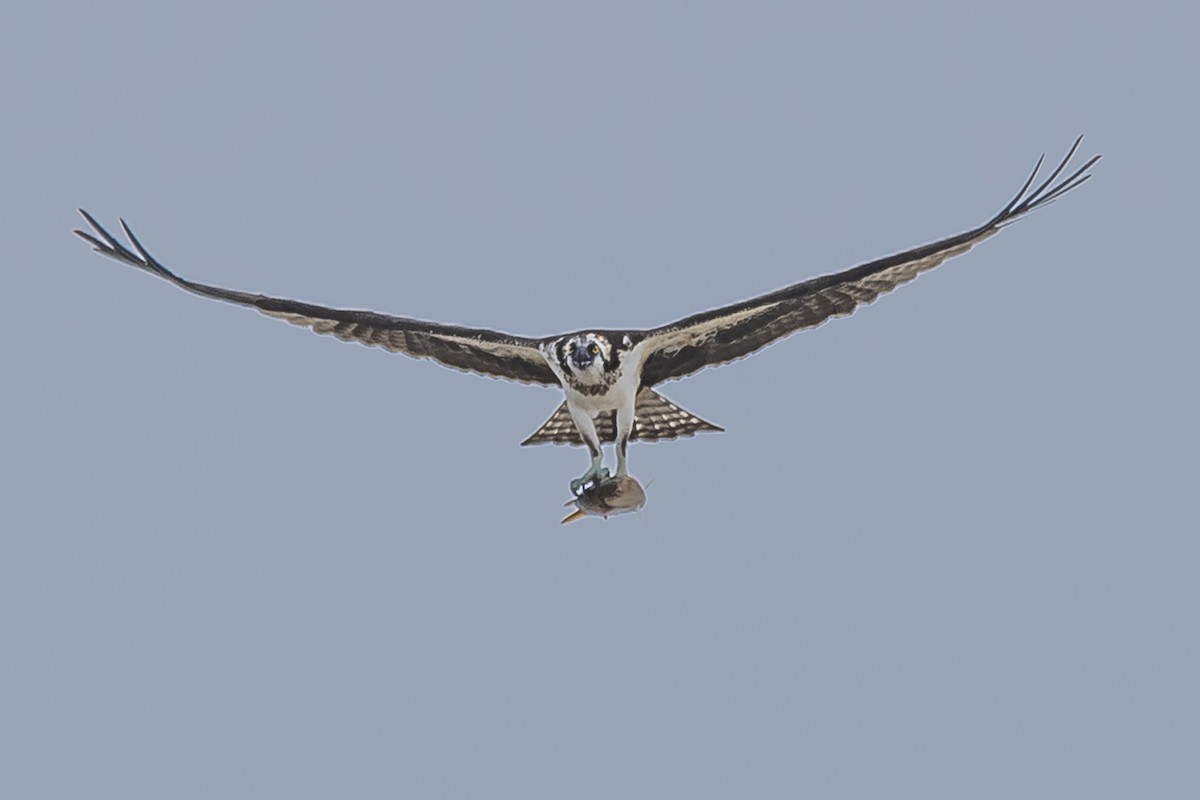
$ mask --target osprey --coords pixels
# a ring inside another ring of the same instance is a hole
[[[571,483],[574,492],[594,478],[609,476],[602,466],[602,444],[615,442],[618,477],[627,475],[627,447],[630,440],[667,440],[722,429],[678,407],[653,389],[659,384],[743,357],[794,333],[847,314],[989,238],[1020,217],[1050,203],[1087,180],[1097,154],[1067,177],[1058,180],[1080,145],[1081,136],[1047,179],[1030,191],[1044,160],[1042,156],[1016,196],[986,223],[968,231],[843,271],[797,283],[739,303],[699,313],[657,328],[642,330],[586,330],[544,338],[527,338],[484,329],[455,326],[360,310],[345,310],[207,285],[182,278],[155,259],[121,220],[128,247],[115,240],[87,211],[79,210],[93,232],[73,231],[100,253],[160,277],[191,293],[252,308],[315,332],[436,361],[451,368],[526,383],[561,386],[567,397],[555,412],[523,445],[552,442],[587,446],[592,459],[587,473]]]

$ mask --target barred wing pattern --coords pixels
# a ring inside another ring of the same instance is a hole
[[[1098,154],[1068,176],[1055,183],[1079,147],[1082,137],[1078,138],[1057,168],[1033,192],[1029,191],[1043,163],[1044,155],[1016,196],[993,218],[975,229],[838,273],[809,280],[742,302],[694,315],[657,329],[642,332],[647,353],[642,372],[642,386],[650,386],[689,375],[704,368],[742,358],[778,340],[802,330],[813,328],[832,318],[849,315],[860,305],[867,304],[992,236],[1023,215],[1052,202],[1091,177],[1086,171],[1100,159]]]
[[[537,347],[540,341],[484,329],[468,328],[387,315],[369,311],[329,308],[297,301],[215,287],[183,279],[169,270],[148,253],[122,219],[120,224],[132,250],[121,244],[86,212],[79,210],[93,232],[73,231],[97,251],[118,261],[147,271],[195,294],[256,309],[265,314],[342,339],[406,354],[414,358],[431,359],[451,368],[520,382],[553,385],[560,383]]]

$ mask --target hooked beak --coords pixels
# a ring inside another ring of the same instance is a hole
[[[594,356],[589,353],[586,347],[578,347],[571,355],[572,362],[577,369],[585,369],[591,365],[594,360]]]

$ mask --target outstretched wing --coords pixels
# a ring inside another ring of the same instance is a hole
[[[793,333],[817,326],[831,318],[851,314],[859,305],[866,304],[987,239],[1018,218],[1052,202],[1091,177],[1086,171],[1101,158],[1097,154],[1063,180],[1056,182],[1079,147],[1082,137],[1078,138],[1058,167],[1033,192],[1029,191],[1043,163],[1044,155],[1014,199],[990,220],[975,229],[838,273],[815,278],[742,302],[697,314],[642,334],[646,355],[642,375],[643,387],[683,377],[707,367],[739,359]]]
[[[452,368],[520,382],[558,385],[558,380],[538,348],[538,340],[513,336],[489,330],[452,326],[359,310],[336,309],[285,299],[215,287],[183,279],[169,270],[148,253],[122,219],[120,223],[132,250],[121,244],[85,211],[79,210],[94,232],[73,231],[100,253],[163,278],[194,294],[255,308],[261,312],[317,332],[419,358],[428,358]]]

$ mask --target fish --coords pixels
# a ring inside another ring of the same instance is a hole
[[[566,524],[590,515],[599,516],[606,519],[612,515],[640,510],[646,504],[646,495],[643,486],[632,476],[610,476],[606,474],[592,480],[578,490],[575,497],[563,505],[567,507],[574,506],[576,510],[563,519],[560,524]]]

